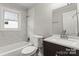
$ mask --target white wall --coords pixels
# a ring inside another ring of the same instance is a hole
[[[0,4],[0,6],[8,7],[9,8],[17,10],[22,12],[21,25],[21,30],[19,31],[11,31],[13,30],[9,31],[4,30],[6,31],[2,30],[0,30],[0,46],[3,46],[14,43],[25,40],[27,37],[27,31],[26,33],[27,29],[27,25],[26,27],[27,23],[27,21],[26,17],[27,13],[26,10],[24,10],[18,6],[14,5],[9,5],[11,4],[7,5],[9,4],[2,4],[4,5]]]
[[[44,4],[39,4],[36,6],[30,9],[29,10],[29,14],[30,14],[32,15],[29,15],[29,19],[32,21],[35,21],[33,22],[34,24],[33,23],[34,27],[31,27],[33,31],[31,32],[34,34],[42,35],[46,37],[51,36],[53,33],[52,20],[53,22],[52,16],[53,10],[62,6],[67,5],[65,4],[57,4],[45,3],[46,4],[42,3]],[[33,19],[31,17],[35,17]],[[31,12],[30,13],[30,11],[31,11]],[[29,28],[29,30],[30,30],[30,29]]]
[[[29,19],[34,22],[33,23],[32,25],[34,26],[30,28],[32,28],[32,32],[33,34],[37,34],[46,36],[47,35],[51,35],[52,31],[51,33],[52,29],[52,26],[51,28],[52,24],[50,23],[51,21],[51,16],[49,7],[45,5],[42,4],[38,5],[37,6],[32,8],[29,10],[29,14],[32,14],[30,15],[29,15]],[[33,16],[33,20],[32,18]]]
[[[79,32],[79,3],[77,3],[77,7],[78,17],[78,34]]]
[[[28,24],[27,22],[28,30],[28,35],[29,37],[32,33],[33,35],[34,29],[34,19],[35,15],[34,8],[33,8],[29,10],[28,13]]]

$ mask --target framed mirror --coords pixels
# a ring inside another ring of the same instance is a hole
[[[62,34],[63,31],[66,31],[66,34],[72,36],[78,36],[78,26],[79,28],[78,23],[79,19],[78,21],[77,8],[77,4],[75,3],[70,3],[72,4],[67,4],[66,6],[53,10],[53,20],[52,25],[53,23],[53,29],[55,30],[54,33],[55,34]]]

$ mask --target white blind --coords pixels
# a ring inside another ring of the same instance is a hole
[[[8,11],[4,11],[4,19],[7,20],[14,20],[12,21],[17,20],[18,16],[17,13],[12,12]]]

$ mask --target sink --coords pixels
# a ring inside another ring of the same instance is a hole
[[[71,45],[75,45],[79,42],[74,40],[76,39],[70,39],[72,38],[66,39],[56,38],[51,40],[55,41],[53,42],[57,42],[57,40],[59,44],[60,42],[62,44],[61,42],[65,43],[64,44]],[[59,40],[60,41],[58,41],[58,40]]]
[[[70,44],[74,45],[77,45],[79,42],[79,40],[78,39],[68,38],[68,41],[73,42]]]
[[[51,42],[49,43],[54,43],[60,45],[68,47],[73,48],[79,49],[78,45],[79,47],[79,39],[74,37],[68,37],[68,39],[61,38],[59,35],[53,35],[52,37],[44,39],[46,41]]]
[[[59,35],[55,35],[51,37],[43,40],[47,41],[51,43],[54,43],[60,45],[68,47],[75,48],[79,49],[78,44],[79,46],[79,40],[78,39],[69,37],[68,39],[60,38],[60,36]]]
[[[75,42],[79,42],[79,40],[78,39],[68,38],[68,40]]]

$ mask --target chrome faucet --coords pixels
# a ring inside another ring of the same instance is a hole
[[[60,36],[61,38],[68,39],[68,35],[66,34],[66,30],[63,30]]]

